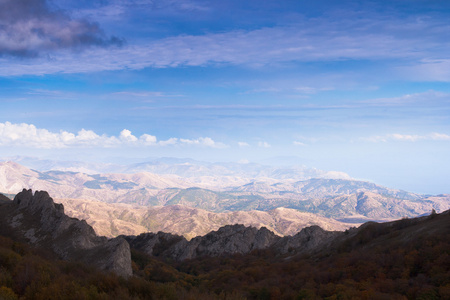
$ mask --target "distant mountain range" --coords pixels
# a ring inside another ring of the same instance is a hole
[[[195,178],[212,176],[216,178],[229,176],[233,177],[250,178],[271,178],[281,180],[289,179],[292,180],[304,180],[312,178],[329,178],[350,179],[349,175],[343,172],[331,171],[325,171],[298,165],[288,165],[276,167],[269,165],[254,163],[246,163],[220,162],[214,163],[199,161],[187,158],[176,158],[166,157],[149,159],[148,161],[136,163],[128,164],[96,163],[88,162],[47,160],[30,157],[16,156],[17,157],[0,158],[0,161],[13,161],[32,169],[42,171],[64,171],[77,172],[89,174],[114,173],[119,173],[130,174],[144,172],[162,175],[175,175],[186,178],[191,177]]]
[[[206,172],[199,171],[196,177],[194,170],[204,169],[213,174],[219,168],[216,164],[206,166],[202,163],[195,164],[177,160],[172,164],[164,163],[164,168],[168,173],[170,168],[174,170],[186,169],[192,177],[183,177],[173,174],[156,174],[147,172],[133,173],[118,173],[90,174],[68,171],[38,171],[29,169],[14,162],[0,162],[0,192],[14,194],[24,188],[49,191],[55,198],[92,200],[113,203],[126,203],[144,206],[158,206],[181,205],[217,212],[258,210],[266,211],[281,207],[296,209],[321,215],[321,216],[347,220],[356,219],[366,220],[371,219],[381,220],[416,216],[427,213],[434,209],[439,212],[450,208],[450,195],[428,196],[383,187],[369,182],[338,178],[311,178],[300,180],[287,176],[298,169],[281,169],[258,166],[257,177],[251,177],[250,167],[245,171],[248,177],[236,175],[245,167],[234,163],[235,170],[230,167],[218,171],[218,176],[205,176]],[[324,175],[329,173],[313,169],[315,173]],[[161,165],[155,162],[149,165]]]
[[[222,226],[240,223],[257,228],[266,227],[280,236],[293,234],[306,226],[317,225],[327,230],[342,230],[370,220],[384,221],[406,217],[413,217],[430,213],[433,209],[439,213],[450,208],[450,195],[427,196],[386,188],[369,182],[338,178],[279,179],[297,172],[297,177],[330,174],[325,171],[306,169],[301,175],[299,169],[280,169],[254,165],[245,167],[235,163],[227,167],[192,161],[165,159],[142,165],[145,170],[149,166],[162,167],[171,174],[156,174],[150,172],[89,174],[71,171],[36,171],[12,161],[0,162],[0,192],[12,197],[23,189],[45,190],[66,206],[67,215],[86,220],[98,233],[110,237],[122,234],[134,234],[163,231],[181,235],[189,239],[199,235],[203,235]],[[183,169],[191,177],[184,177],[173,174]],[[207,173],[216,169],[221,176],[203,176]],[[194,170],[198,170],[199,176],[194,176]]]

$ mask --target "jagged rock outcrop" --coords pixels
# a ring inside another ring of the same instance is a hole
[[[97,236],[92,227],[85,222],[65,215],[63,205],[55,203],[48,193],[43,191],[36,191],[33,196],[32,190],[24,190],[16,196],[12,202],[2,204],[0,214],[2,225],[2,233],[6,231],[35,245],[52,251],[63,259],[83,262],[94,265],[102,269],[113,271],[124,276],[132,275],[131,264],[130,246],[154,256],[179,261],[205,256],[217,256],[240,253],[245,254],[257,249],[266,249],[271,248],[280,254],[308,251],[320,246],[332,238],[335,233],[323,230],[317,226],[309,227],[304,229],[296,235],[281,238],[265,227],[259,229],[242,225],[229,225],[222,227],[203,236],[199,236],[189,241],[184,237],[163,232],[153,233],[145,233],[138,236],[124,236],[109,240],[104,237]]]
[[[223,254],[230,253],[234,254],[239,253],[241,254],[250,252],[256,249],[263,249],[267,248],[281,238],[264,227],[260,228],[259,230],[253,227],[247,227],[237,224],[239,225],[230,225],[222,227],[219,230],[211,232],[204,236],[195,238],[190,241],[190,250],[188,253],[184,253],[185,258],[191,258],[195,256],[219,256]]]
[[[130,247],[144,252],[150,255],[160,257],[173,258],[177,258],[177,251],[180,251],[174,249],[180,249],[184,246],[188,245],[188,241],[184,237],[168,233],[160,232],[156,233],[143,233],[137,236],[121,236],[125,238],[130,245]],[[173,247],[177,244],[176,248]]]
[[[342,232],[332,231],[328,231],[324,230],[318,226],[311,226],[301,230],[300,232],[293,236],[287,236],[282,238],[275,243],[272,247],[278,254],[297,253],[304,252],[323,247],[334,240],[338,236],[342,235]]]
[[[151,255],[168,259],[181,261],[187,259],[191,259],[204,256],[218,256],[230,254],[245,254],[257,249],[271,249],[277,254],[291,254],[315,250],[329,243],[343,232],[326,231],[317,226],[312,226],[304,229],[294,236],[287,236],[282,238],[265,228],[258,229],[237,224],[225,226],[216,231],[211,232],[204,236],[200,236],[188,241],[183,237],[161,232],[155,233],[147,233],[136,236],[125,236],[125,239],[130,243],[130,247],[144,252]]]
[[[219,230],[210,232],[204,236],[200,236],[188,241],[183,237],[161,232],[156,233],[158,234],[148,233],[142,234],[138,236],[126,236],[125,239],[129,242],[131,247],[145,252],[148,254],[181,261],[185,259],[190,259],[203,256],[218,256],[226,254],[248,253],[256,249],[264,249],[269,247],[281,238],[265,228],[258,229],[237,224],[238,225],[228,225],[220,228]]]
[[[36,246],[50,250],[63,260],[79,261],[96,266],[104,270],[112,271],[122,276],[127,277],[132,275],[130,247],[128,243],[122,238],[109,239],[97,236],[93,228],[84,221],[65,216],[63,204],[56,204],[46,191],[37,191],[33,194],[31,190],[24,190],[18,193],[12,202],[1,204],[0,214],[2,233],[24,240]]]

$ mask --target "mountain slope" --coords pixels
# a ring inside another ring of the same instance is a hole
[[[256,228],[265,227],[281,236],[295,234],[303,228],[308,226],[317,225],[327,230],[344,230],[357,224],[345,223],[313,214],[303,212],[293,209],[279,208],[269,211],[242,211],[223,213],[215,213],[200,209],[179,205],[151,207],[144,207],[119,203],[108,203],[78,199],[56,199],[56,201],[63,203],[67,214],[72,217],[85,220],[93,227],[97,234],[111,237],[119,235],[137,235],[144,232],[156,232],[161,231],[184,236],[189,239],[200,235],[204,235],[225,225],[242,224]]]
[[[126,277],[132,275],[129,245],[121,238],[109,239],[95,235],[93,228],[85,222],[65,216],[63,204],[55,204],[46,191],[36,191],[33,196],[32,190],[24,190],[15,196],[13,201],[0,203],[0,233],[31,244],[43,249],[50,250],[60,258],[66,260],[83,262],[94,265],[103,270],[109,270]]]
[[[387,250],[387,245],[394,245],[405,244],[439,234],[447,237],[450,233],[450,210],[439,215],[434,213],[428,216],[414,219],[406,219],[384,223],[369,222],[357,228],[353,228],[344,232],[334,231],[327,231],[317,226],[312,226],[304,228],[295,235],[280,237],[264,227],[259,229],[242,225],[229,225],[222,227],[203,236],[199,236],[189,241],[180,236],[162,232],[154,233],[145,233],[138,236],[124,236],[132,248],[142,251],[150,255],[160,257],[164,259],[181,261],[206,256],[213,257],[236,254],[247,254],[255,250],[270,250],[272,255],[279,256],[294,256],[302,254],[309,254],[317,257],[328,256],[344,251],[352,251],[356,249],[364,249],[383,248]]]
[[[45,299],[57,299],[69,295],[76,299],[93,298],[136,299],[140,298],[209,299],[293,299],[324,299],[328,298],[357,299],[448,299],[450,295],[448,267],[450,263],[450,211],[416,218],[383,223],[370,222],[344,232],[327,231],[315,226],[305,228],[293,236],[280,237],[265,228],[258,229],[241,225],[226,226],[188,241],[183,237],[161,232],[125,237],[131,245],[131,251],[123,251],[124,239],[107,240],[94,236],[92,229],[85,223],[65,216],[62,205],[54,203],[46,192],[23,191],[12,202],[6,199],[0,202],[0,261],[2,265],[0,276],[0,298],[12,299],[41,297]],[[93,265],[108,270],[118,270],[106,265],[126,258],[130,261],[132,255],[134,277],[123,279],[99,273],[93,269]],[[35,255],[29,255],[24,242],[49,249],[67,259],[90,263],[90,268],[78,264],[63,264],[40,257],[44,252],[37,251]]]
[[[331,233],[316,227],[309,227],[293,237],[277,238],[265,229],[259,230],[238,225],[224,228],[197,240],[198,257],[189,260],[175,261],[163,260],[165,252],[183,238],[172,240],[170,234],[159,233],[153,235],[152,255],[145,254],[145,246],[150,239],[145,236],[132,248],[133,276],[126,279],[101,272],[83,264],[62,262],[50,258],[41,251],[35,251],[21,242],[0,236],[0,260],[2,264],[0,279],[0,299],[59,299],[63,298],[78,299],[261,299],[450,299],[450,276],[448,269],[450,262],[450,212],[414,219],[406,219],[383,224],[371,223],[345,233]],[[265,244],[272,244],[270,248],[262,249]]]

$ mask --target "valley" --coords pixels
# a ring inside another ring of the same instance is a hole
[[[302,212],[294,209],[278,208],[268,211],[243,211],[216,213],[205,210],[187,206],[177,205],[150,207],[145,207],[120,203],[107,203],[96,201],[76,199],[55,199],[55,201],[64,205],[67,214],[72,217],[85,220],[93,227],[97,234],[112,237],[122,234],[131,235],[137,235],[144,232],[157,232],[162,231],[184,236],[189,239],[200,235],[204,235],[225,225],[240,224],[257,228],[265,227],[280,236],[295,234],[303,228],[308,226],[317,225],[327,230],[337,230],[341,231],[359,225],[358,223],[347,223],[324,217],[311,213]]]

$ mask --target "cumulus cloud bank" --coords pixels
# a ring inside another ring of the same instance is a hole
[[[69,48],[74,49],[78,49],[89,46],[122,45],[122,40],[116,37],[106,37],[104,33],[97,24],[84,20],[78,20],[70,18],[70,16],[61,11],[51,11],[45,0],[0,0],[0,56],[36,57],[43,52],[52,50]]]
[[[91,130],[82,129],[77,133],[73,133],[65,131],[56,132],[52,132],[46,129],[38,128],[32,124],[15,124],[8,122],[0,123],[0,147],[4,146],[9,147],[24,147],[31,148],[52,149],[76,147],[95,148],[108,148],[126,146],[144,147],[149,146],[190,145],[217,148],[223,148],[227,146],[223,143],[217,142],[208,137],[201,137],[197,139],[191,139],[171,138],[167,140],[158,141],[156,137],[148,134],[143,134],[138,137],[133,135],[130,130],[125,129],[117,136],[100,135]]]

